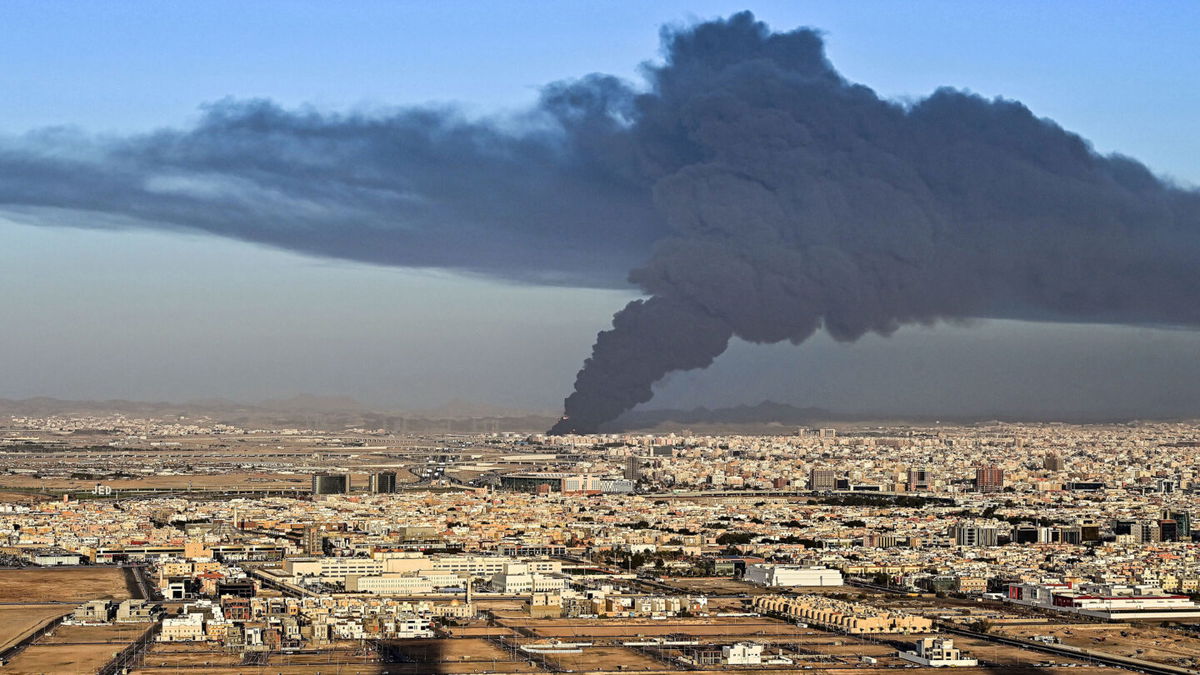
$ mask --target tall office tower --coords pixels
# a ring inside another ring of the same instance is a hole
[[[1164,519],[1158,522],[1161,541],[1170,542],[1179,541],[1180,535],[1180,529],[1176,520]]]
[[[303,545],[305,553],[309,555],[319,555],[323,554],[323,534],[319,527],[315,525],[306,525],[304,529],[303,538]]]
[[[907,480],[907,489],[910,491],[924,491],[930,489],[932,481],[931,475],[927,468],[923,466],[913,466],[908,469]]]
[[[837,433],[836,429],[832,428],[819,428],[818,433],[819,437],[823,439],[831,439],[835,438]]]
[[[955,544],[961,546],[996,546],[998,541],[998,529],[993,527],[966,526],[961,525],[951,528],[950,534],[955,540]]]
[[[1043,468],[1048,471],[1061,471],[1065,469],[1065,464],[1063,458],[1056,453],[1047,453],[1044,458],[1043,464]]]
[[[836,488],[837,474],[836,470],[824,469],[811,469],[809,479],[809,490],[827,490],[831,491]]]
[[[396,482],[397,474],[393,471],[384,471],[371,474],[369,481],[369,490],[373,493],[394,493],[396,490]]]
[[[1076,525],[1080,528],[1081,541],[1088,542],[1099,541],[1101,537],[1101,527],[1099,522],[1093,518],[1081,518]]]
[[[314,474],[312,478],[311,491],[313,495],[340,494],[344,494],[349,492],[349,476],[345,474]]]
[[[1002,490],[1004,486],[1004,470],[993,466],[979,467],[975,469],[975,483],[976,489],[980,492],[993,492]]]
[[[640,480],[642,473],[641,458],[636,456],[629,456],[626,461],[626,465],[623,473],[625,479],[636,482],[636,481]]]
[[[1023,523],[1014,528],[1012,538],[1018,543],[1049,543],[1057,540],[1059,532],[1056,528],[1045,527],[1030,523]]]
[[[1131,529],[1131,535],[1133,535],[1135,541],[1142,543],[1153,543],[1161,541],[1161,532],[1158,521],[1148,520],[1135,523]]]
[[[1186,511],[1178,511],[1167,509],[1162,512],[1161,520],[1173,520],[1176,522],[1178,535],[1181,538],[1191,538],[1191,522],[1190,513]]]

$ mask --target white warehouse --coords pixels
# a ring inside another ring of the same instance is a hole
[[[743,580],[760,585],[774,587],[819,586],[844,586],[843,578],[839,570],[822,567],[809,567],[794,565],[768,564],[753,564],[747,566]]]

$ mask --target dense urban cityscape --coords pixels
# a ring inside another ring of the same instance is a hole
[[[771,435],[660,433],[554,436],[537,433],[408,434],[387,429],[246,428],[202,418],[155,419],[108,415],[11,416],[0,434],[0,529],[4,533],[4,659],[11,672],[42,672],[54,661],[101,672],[237,672],[250,665],[280,672],[583,672],[760,669],[783,672],[897,667],[1022,668],[1129,668],[1151,672],[1188,672],[1200,664],[1200,553],[1191,539],[1200,478],[1188,456],[1200,442],[1200,426],[1186,423],[901,425],[793,428]]]
[[[1200,30],[1200,2],[761,0],[749,8],[728,0],[583,0],[0,1],[0,480],[0,675],[381,675],[766,673],[829,675],[946,669],[965,675],[1200,675]]]

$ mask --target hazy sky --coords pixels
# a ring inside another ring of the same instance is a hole
[[[529,104],[542,84],[598,71],[636,79],[638,64],[657,55],[658,26],[750,10],[779,30],[807,24],[825,30],[829,57],[845,76],[892,97],[920,96],[943,84],[1013,98],[1089,139],[1103,152],[1118,150],[1183,183],[1200,184],[1200,62],[1193,37],[1200,28],[1200,5],[1190,3],[726,2],[254,3],[200,3],[1,3],[0,135],[14,135],[57,125],[110,135],[189,125],[205,102],[251,96],[334,111],[451,100],[481,113]],[[174,399],[220,396],[251,400],[303,392],[350,395],[378,404],[428,408],[454,396],[512,406],[553,409],[562,401],[596,334],[634,293],[519,286],[457,276],[326,261],[211,237],[160,232],[35,228],[0,221],[0,397]],[[1184,331],[988,322],[965,326],[906,329],[889,339],[871,337],[847,346],[819,337],[800,347],[738,345],[706,372],[675,375],[663,387],[653,406],[727,405],[770,399],[838,409],[957,414],[980,411],[1098,411],[1115,414],[1194,414],[1200,401],[1200,335]]]

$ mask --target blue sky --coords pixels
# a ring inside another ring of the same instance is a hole
[[[763,2],[752,5],[717,2],[203,2],[11,2],[1,4],[0,135],[64,126],[99,134],[126,134],[189,125],[205,101],[257,97],[330,111],[452,101],[480,114],[529,104],[544,83],[599,71],[636,80],[638,64],[657,55],[659,26],[751,10],[778,30],[807,25],[825,30],[829,57],[844,76],[896,98],[922,96],[943,84],[1013,98],[1091,140],[1100,151],[1120,151],[1185,184],[1200,184],[1200,55],[1200,5],[1193,3],[1042,2]],[[0,397],[183,399],[212,396],[254,399],[305,392],[353,395],[378,404],[426,408],[454,396],[522,407],[552,408],[562,399],[593,338],[630,293],[519,287],[486,280],[317,260],[215,238],[154,232],[35,228],[0,222],[0,309],[8,320],[0,342]],[[1087,329],[994,322],[980,326],[905,330],[895,337],[845,346],[819,339],[802,347],[738,347],[709,371],[672,377],[655,403],[680,405],[752,403],[766,397],[844,409],[1016,409],[1024,405],[1133,409],[1140,401],[1195,402],[1200,343],[1192,333],[1123,328]],[[1077,387],[1050,386],[1068,376]]]

